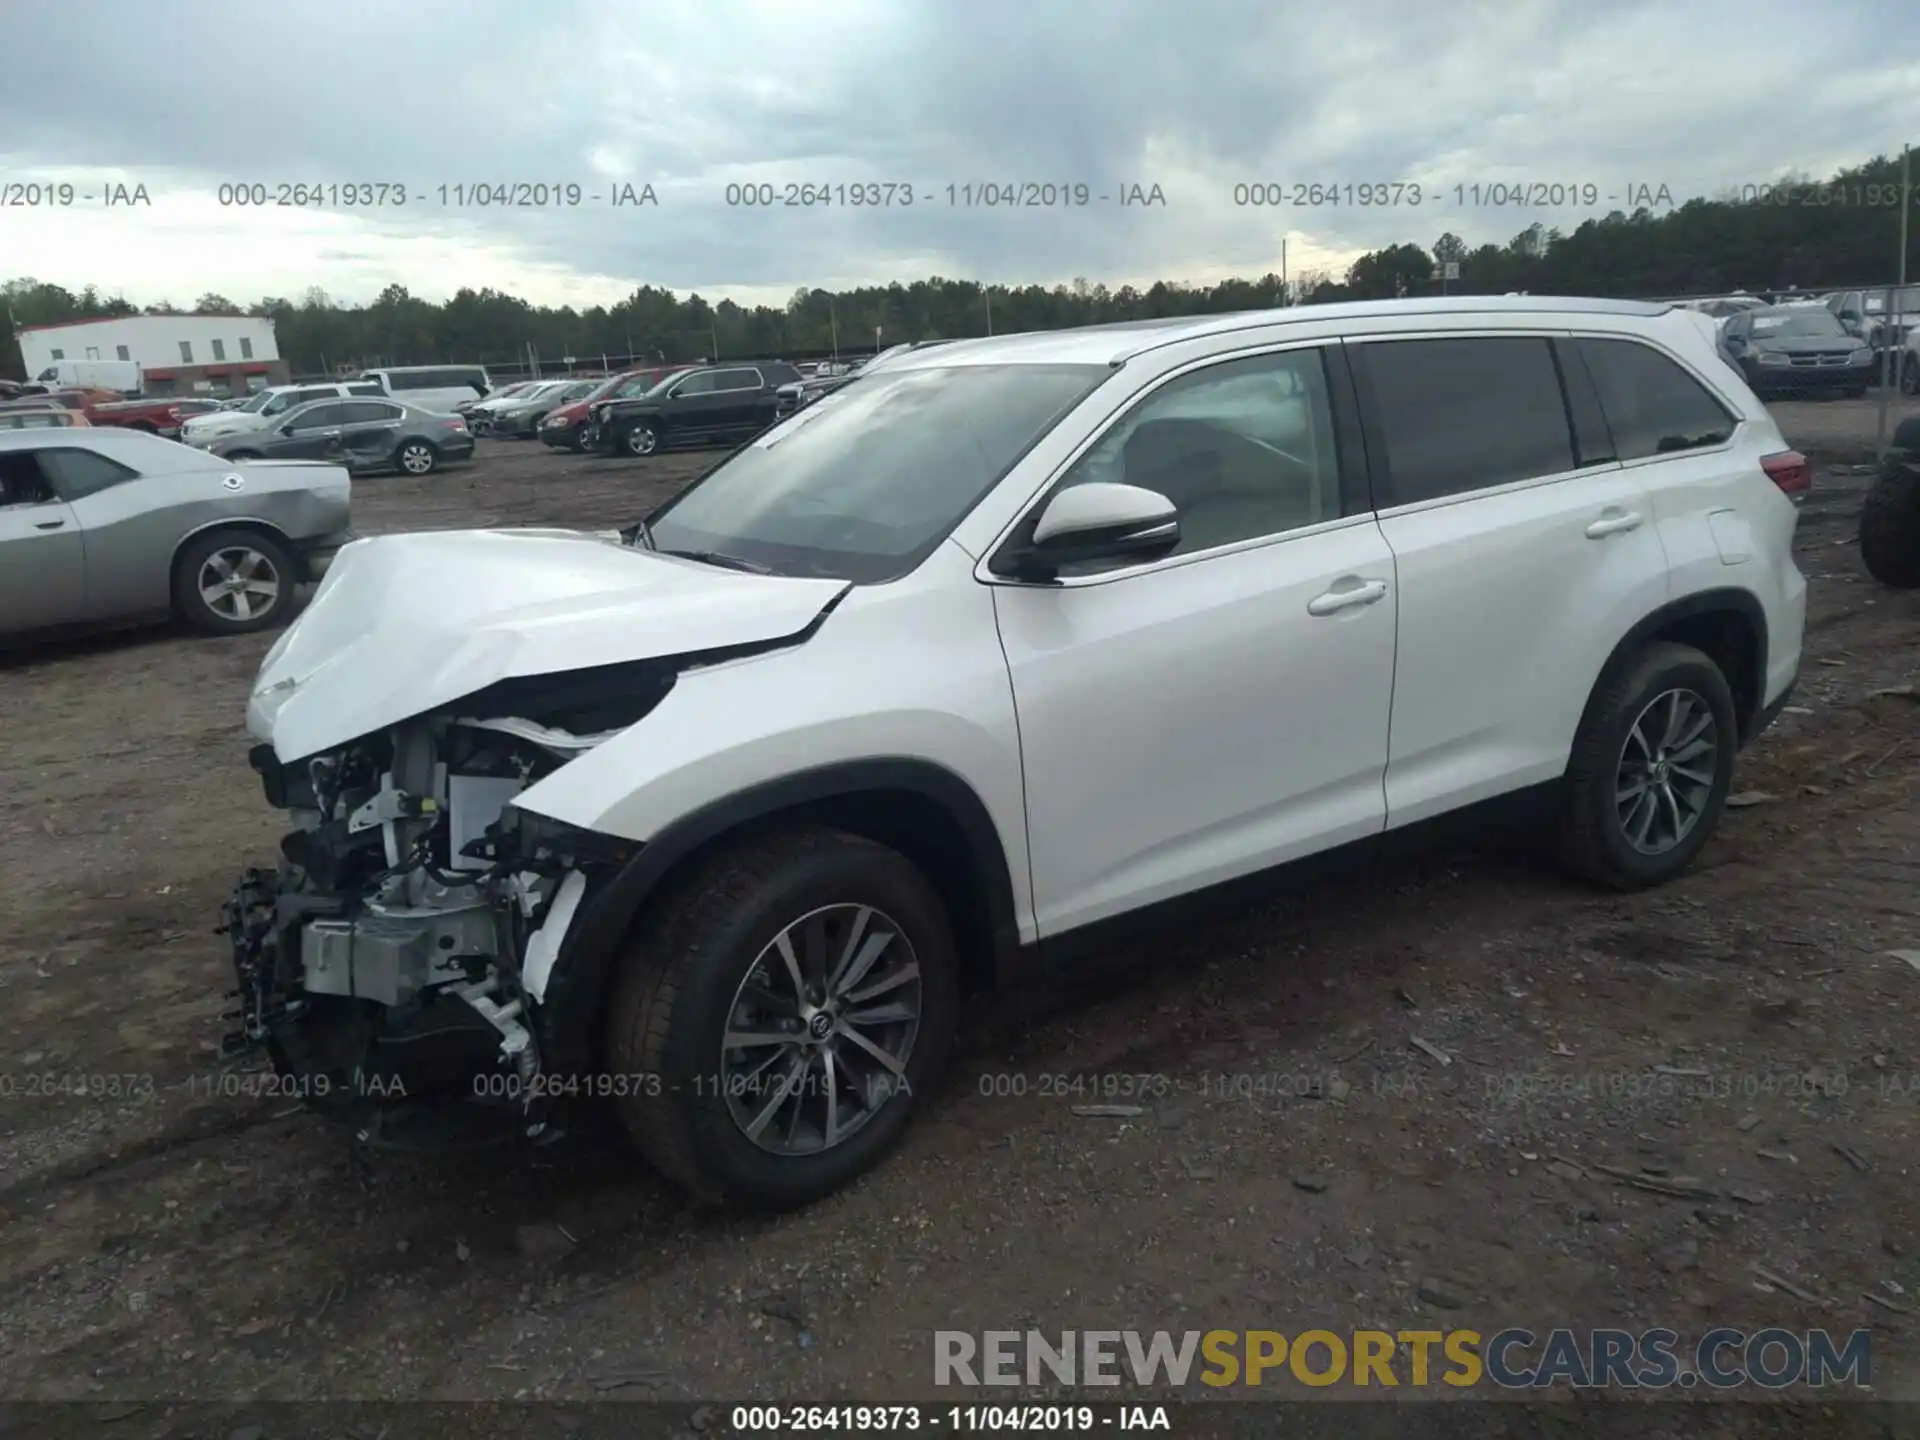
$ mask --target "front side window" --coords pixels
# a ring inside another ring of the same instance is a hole
[[[1371,394],[1375,422],[1384,443],[1385,476],[1375,479],[1381,509],[1451,496],[1568,472],[1575,467],[1573,436],[1564,396],[1548,339],[1532,337],[1461,337],[1360,343],[1349,348]]]
[[[708,394],[714,390],[715,372],[701,372],[689,376],[673,387],[672,394],[676,396],[691,396]]]
[[[1593,380],[1613,439],[1614,458],[1625,461],[1720,444],[1731,438],[1735,420],[1704,387],[1676,363],[1649,346],[1632,340],[1588,337],[1576,341],[1578,351]]]
[[[1140,401],[1071,467],[1058,489],[1091,482],[1123,483],[1160,493],[1173,502],[1179,514],[1180,538],[1175,554],[1201,551],[1340,518],[1341,502],[1331,407],[1321,350],[1312,347],[1230,361],[1177,377]]]
[[[1105,366],[1008,364],[882,373],[796,413],[738,451],[650,518],[657,549],[710,552],[782,574],[824,576],[877,585],[906,575],[925,559],[1028,450],[1112,372]]]

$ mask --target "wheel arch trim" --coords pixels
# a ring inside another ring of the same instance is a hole
[[[1718,587],[1675,598],[1643,617],[1617,642],[1593,680],[1581,721],[1583,727],[1604,681],[1640,651],[1654,635],[1680,621],[1718,615],[1735,615],[1751,627],[1758,650],[1752,675],[1746,679],[1752,694],[1735,696],[1745,718],[1739,742],[1744,745],[1757,731],[1764,707],[1770,638],[1766,609],[1751,591],[1735,587]],[[1736,685],[1741,677],[1729,676],[1729,686]]]
[[[985,802],[964,778],[937,762],[909,757],[850,760],[799,771],[715,799],[664,827],[588,897],[565,935],[538,1011],[542,1045],[554,1070],[578,1074],[590,1068],[598,1046],[593,1023],[612,978],[623,938],[670,871],[694,853],[736,831],[823,802],[881,792],[910,792],[940,808],[963,836],[985,916],[992,974],[997,986],[1009,982],[1021,955],[1011,872],[1005,847]]]

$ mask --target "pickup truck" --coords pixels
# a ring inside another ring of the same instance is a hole
[[[779,413],[777,390],[801,378],[791,363],[776,361],[743,361],[685,371],[635,399],[594,401],[589,410],[584,448],[643,458],[669,446],[730,443],[749,439],[775,422]]]
[[[165,438],[178,438],[183,418],[217,408],[215,402],[184,397],[165,397],[127,401],[116,392],[96,389],[64,389],[33,396],[24,396],[10,403],[20,405],[51,402],[67,409],[79,411],[93,427],[117,426],[157,434]]]

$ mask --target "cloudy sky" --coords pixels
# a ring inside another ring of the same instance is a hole
[[[1685,197],[1838,168],[1920,138],[1920,63],[1909,0],[1652,4],[1546,0],[1347,0],[1327,6],[1244,0],[707,0],[660,6],[629,0],[78,0],[21,2],[0,20],[0,272],[186,305],[210,289],[244,302],[318,287],[357,302],[395,281],[426,297],[489,284],[543,303],[613,303],[640,283],[779,304],[800,285],[846,286],[939,274],[998,282],[1209,280],[1280,269],[1339,268],[1361,251],[1402,239],[1506,240],[1534,220],[1567,227],[1621,205],[1632,186]],[[1383,187],[1401,182],[1398,205],[1252,206],[1235,187]],[[1570,186],[1583,202],[1545,209],[1485,203],[1496,186]],[[1048,183],[1085,205],[968,203]],[[828,188],[829,205],[729,204],[803,185]],[[320,189],[320,206],[239,205],[299,183]],[[72,205],[22,205],[46,181],[72,185]],[[144,186],[150,205],[106,206],[112,186]],[[861,186],[888,203],[853,209],[847,186]]]

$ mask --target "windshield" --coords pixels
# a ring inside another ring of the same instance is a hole
[[[719,553],[781,574],[835,577],[869,585],[894,580],[914,569],[1032,445],[1112,372],[1103,365],[985,365],[885,372],[851,383],[764,433],[650,518],[656,549]]]
[[[252,413],[259,413],[273,397],[272,391],[261,391],[251,397],[243,403],[235,407],[237,410]]]
[[[1809,307],[1803,310],[1761,312],[1754,315],[1751,322],[1755,337],[1761,339],[1845,337],[1848,333],[1832,313],[1822,308]]]

